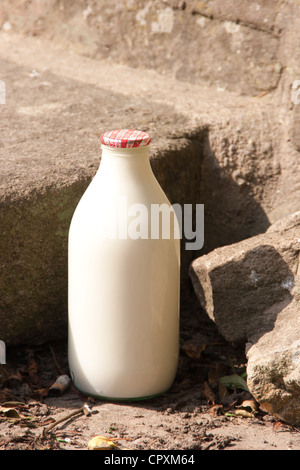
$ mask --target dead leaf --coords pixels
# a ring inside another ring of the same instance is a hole
[[[249,399],[251,400],[244,400],[241,405],[237,406],[238,409],[243,409],[250,412],[255,413],[257,412],[258,408],[258,403],[253,399]]]
[[[212,403],[214,406],[216,398],[215,395],[207,381],[204,382],[203,393],[206,398],[208,403],[209,402]]]
[[[280,430],[280,428],[284,427],[283,426],[283,423],[280,421],[276,421],[273,426],[273,430],[276,432]]]
[[[11,407],[6,407],[0,406],[0,414],[8,418],[21,419],[22,417],[15,408]]]
[[[253,418],[253,414],[243,409],[238,409],[234,411],[234,414],[237,416],[239,416],[247,418]]]
[[[189,357],[193,359],[199,359],[206,346],[207,345],[200,345],[194,344],[191,342],[187,342],[182,345],[182,349],[187,355]]]
[[[11,400],[12,401],[7,401],[3,402],[1,407],[18,407],[27,408],[28,406],[23,402],[19,401],[15,401]]]
[[[182,344],[181,348],[187,355],[189,357],[193,359],[199,359],[201,355],[201,353],[205,350],[207,343],[207,338],[201,333],[195,333],[193,337]]]
[[[216,416],[224,414],[223,406],[221,405],[213,405],[210,409],[209,414],[213,416]]]
[[[115,443],[108,439],[102,436],[95,436],[89,441],[88,445],[88,449],[91,450],[107,450],[118,449],[119,447]]]

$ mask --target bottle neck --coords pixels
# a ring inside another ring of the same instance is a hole
[[[149,146],[130,148],[113,148],[102,145],[102,154],[100,167],[101,173],[113,171],[123,175],[124,177],[129,176],[145,174],[152,170],[151,169],[149,157]]]

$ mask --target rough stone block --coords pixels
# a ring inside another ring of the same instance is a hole
[[[190,269],[190,274],[196,294],[202,306],[216,325],[222,335],[230,342],[246,343],[247,362],[247,382],[249,390],[265,411],[269,412],[280,419],[294,425],[300,425],[300,409],[299,404],[300,392],[300,324],[299,320],[300,310],[300,278],[299,274],[300,232],[300,211],[273,224],[265,233],[226,247],[217,249],[193,262]]]
[[[205,255],[194,260],[190,267],[190,274],[197,297],[209,316],[215,323],[222,335],[230,342],[239,342],[254,341],[268,330],[272,329],[276,319],[276,315],[282,308],[283,303],[288,304],[293,298],[292,294],[299,263],[300,239],[300,211],[272,225],[266,232],[233,244],[218,248]]]
[[[291,302],[282,304],[280,309],[277,305],[276,319],[273,329],[261,336],[256,343],[247,345],[247,382],[252,394],[261,405],[263,410],[288,423],[299,426],[300,422],[300,328],[299,320],[300,310],[300,297],[296,298],[295,292],[293,291],[294,298]],[[296,282],[296,288],[299,292],[300,278]]]

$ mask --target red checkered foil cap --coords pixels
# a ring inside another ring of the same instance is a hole
[[[127,129],[123,129],[121,130],[116,130],[104,132],[101,136],[101,143],[107,146],[114,148],[128,148],[143,147],[149,145],[151,141],[151,137],[145,132],[137,130]]]

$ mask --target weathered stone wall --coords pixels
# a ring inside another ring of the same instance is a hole
[[[293,144],[291,150],[300,150],[299,129],[300,107],[292,103],[293,85],[299,89],[300,69],[300,48],[299,44],[300,28],[300,4],[298,0],[256,0],[237,0],[233,3],[228,0],[148,0],[125,0],[120,2],[115,0],[73,0],[2,0],[0,7],[0,24],[5,31],[15,31],[30,35],[49,38],[54,43],[63,44],[72,50],[97,59],[106,59],[133,67],[153,69],[180,80],[192,83],[204,82],[221,90],[228,90],[251,96],[278,91],[274,96],[274,104],[282,106],[280,110],[276,109],[274,118],[285,123],[288,130],[287,138]]]
[[[283,67],[279,57],[279,39],[281,26],[276,19],[282,2],[271,0],[265,2],[239,1],[234,2],[234,8],[229,0],[224,1],[136,0],[116,1],[52,0],[42,1],[4,0],[0,9],[0,18],[14,29],[28,34],[45,35],[55,41],[62,41],[75,50],[96,58],[103,58],[135,67],[153,68],[181,80],[196,82],[203,80],[212,85],[250,95],[273,89],[278,85]]]

